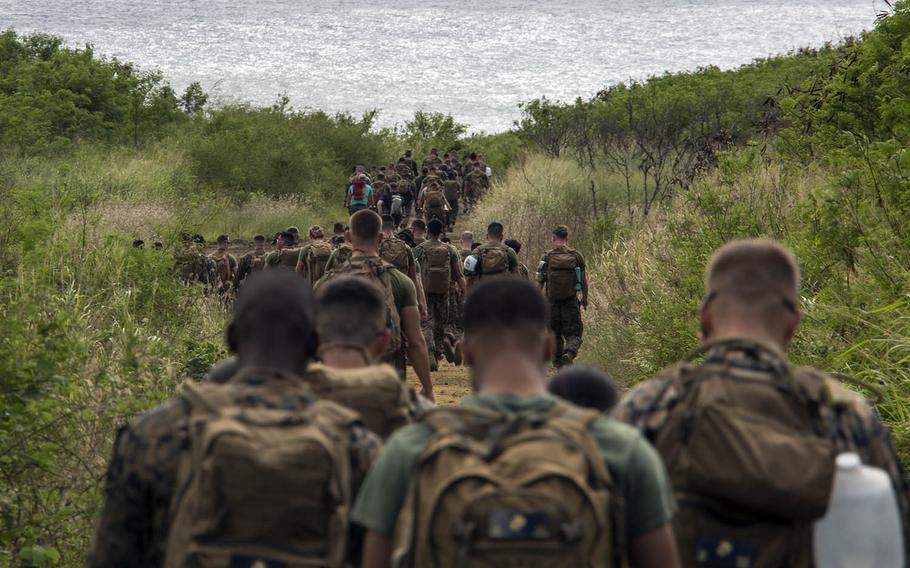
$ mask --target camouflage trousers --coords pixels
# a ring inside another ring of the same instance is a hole
[[[451,200],[453,201],[448,201],[449,205],[449,209],[446,220],[448,228],[451,229],[455,225],[459,211],[459,205],[458,200]]]
[[[550,327],[556,337],[556,346],[555,361],[559,362],[565,352],[570,352],[576,355],[582,346],[583,325],[581,317],[580,304],[576,297],[565,300],[550,300]]]
[[[449,294],[437,294],[427,293],[427,306],[428,316],[427,320],[422,322],[422,329],[427,345],[428,349],[431,354],[441,354],[443,351],[443,343],[445,339],[445,327],[449,319]]]

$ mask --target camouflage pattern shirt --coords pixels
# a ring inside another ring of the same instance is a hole
[[[182,398],[175,398],[122,428],[118,433],[111,462],[106,475],[103,505],[93,548],[87,562],[88,567],[157,567],[163,565],[180,458],[188,446],[189,403]],[[360,426],[351,430],[350,449],[352,490],[355,495],[381,448],[381,440],[374,434]],[[245,373],[242,380],[252,380],[260,374]]]
[[[790,371],[814,392],[822,403],[819,410],[829,427],[829,434],[838,452],[857,452],[866,464],[883,469],[891,477],[901,508],[906,543],[910,544],[910,527],[907,518],[910,507],[910,487],[899,459],[892,444],[890,432],[883,424],[873,407],[859,394],[843,387],[839,381],[816,369],[791,367]],[[684,366],[690,363],[684,363],[662,372],[656,377],[637,386],[625,396],[612,413],[614,418],[636,427],[653,444],[673,407],[683,397],[678,380]],[[706,351],[704,363],[721,364],[754,372],[768,373],[769,380],[779,380],[781,365],[789,366],[783,355],[770,348],[746,341],[729,341],[715,344]],[[904,547],[910,555],[910,548]]]

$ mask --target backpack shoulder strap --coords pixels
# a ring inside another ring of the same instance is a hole
[[[597,445],[596,440],[590,431],[591,424],[602,416],[599,412],[589,409],[582,408],[559,400],[550,411],[547,418],[547,424],[562,435],[578,443],[579,447],[586,457],[592,472],[605,484],[610,484],[612,480],[604,458]]]

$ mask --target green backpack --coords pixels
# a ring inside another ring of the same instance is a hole
[[[423,415],[421,421],[434,433],[417,466],[410,493],[397,523],[394,567],[428,568],[489,567],[507,566],[561,568],[625,566],[623,524],[620,520],[620,504],[610,472],[588,427],[600,414],[560,402],[540,421],[493,412],[462,408],[437,408]]]
[[[345,562],[350,507],[352,502],[349,440],[358,415],[333,402],[313,401],[304,381],[272,376],[262,383],[244,383],[236,377],[226,385],[186,382],[179,393],[189,406],[189,443],[178,464],[178,491],[171,510],[173,520],[167,541],[164,567],[289,566],[343,567]]]
[[[392,287],[390,270],[395,268],[392,264],[377,258],[358,258],[351,259],[332,270],[329,275],[328,279],[341,275],[348,275],[363,278],[375,284],[384,296],[389,318],[389,325],[391,333],[391,339],[386,351],[386,355],[398,354],[403,345],[401,322]]]
[[[391,264],[400,271],[407,274],[409,265],[410,255],[410,248],[405,241],[397,237],[384,238],[379,248],[380,257],[385,261]]]
[[[327,263],[333,251],[331,244],[324,240],[320,240],[313,243],[309,246],[307,257],[307,265],[308,273],[311,285],[313,285],[324,275]]]
[[[477,275],[480,279],[510,273],[510,268],[508,248],[504,245],[495,244],[497,245],[486,245],[479,247],[475,253],[478,258],[478,265],[480,269]]]
[[[576,270],[579,266],[577,253],[572,249],[565,247],[560,247],[547,252],[547,296],[553,300],[564,300],[577,297],[577,277]]]
[[[440,242],[428,242],[422,246],[424,249],[424,255],[423,270],[425,277],[424,285],[426,293],[441,295],[445,296],[449,293],[450,285],[452,280],[450,250],[447,244]]]

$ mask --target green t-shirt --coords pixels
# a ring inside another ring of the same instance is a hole
[[[670,522],[676,507],[666,470],[656,450],[633,428],[605,417],[592,423],[590,430],[597,442],[606,464],[625,502],[626,525],[630,541]],[[399,513],[408,494],[421,455],[429,443],[432,433],[426,424],[417,423],[401,429],[390,438],[360,490],[352,512],[353,521],[385,537],[393,534]],[[510,413],[530,418],[548,413],[558,399],[548,394],[527,397],[505,394],[480,394],[467,397],[461,404],[466,407]]]

